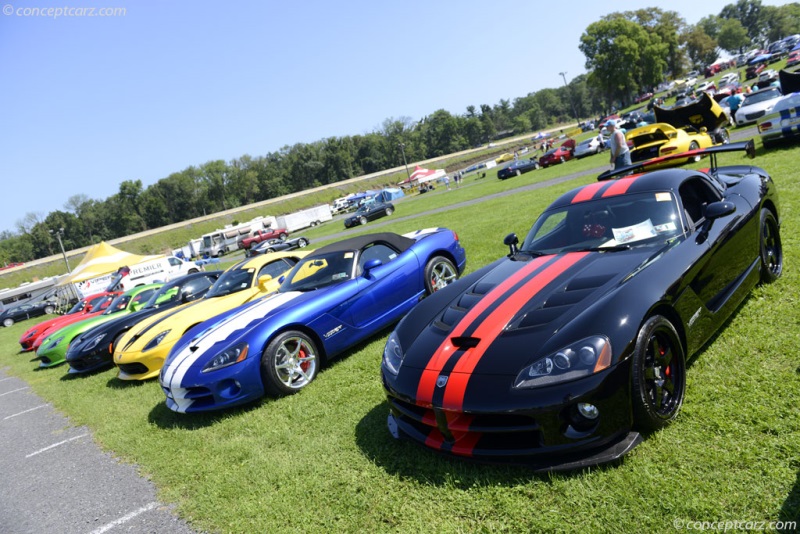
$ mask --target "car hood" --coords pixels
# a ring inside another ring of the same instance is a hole
[[[219,297],[205,298],[156,316],[136,326],[133,333],[126,338],[121,352],[140,352],[156,336],[167,329],[171,332],[160,344],[174,343],[192,326],[204,321],[249,301],[254,298],[266,295],[255,288],[251,287],[245,290]]]
[[[401,366],[440,372],[450,357],[460,350],[465,352],[457,360],[467,360],[470,372],[494,375],[515,375],[526,365],[576,339],[569,338],[576,330],[585,336],[603,333],[593,331],[591,312],[587,311],[610,294],[623,288],[625,283],[658,257],[663,247],[655,244],[617,252],[580,252],[538,257],[524,262],[512,258],[501,261],[471,283],[457,285],[461,290],[433,315],[432,319],[417,332],[407,330],[400,340],[406,352]],[[582,323],[581,327],[562,335],[574,323]],[[405,321],[412,320],[413,312]]]

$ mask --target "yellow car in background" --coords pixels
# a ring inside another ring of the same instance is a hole
[[[112,359],[119,369],[118,377],[123,380],[144,380],[157,377],[170,349],[186,332],[199,323],[247,302],[253,301],[277,290],[279,285],[279,278],[284,275],[301,259],[313,251],[296,250],[260,255],[244,260],[225,271],[202,299],[179,308],[158,314],[135,326],[118,342]]]
[[[509,153],[505,153],[494,160],[498,164],[513,160],[514,158],[513,154]]]
[[[730,124],[730,118],[719,104],[705,92],[695,101],[682,107],[668,108],[654,107],[656,123],[635,128],[628,131],[625,136],[631,152],[631,162],[635,163],[694,150],[707,148],[717,144],[726,144],[730,141],[727,128]],[[700,156],[673,160],[663,165],[668,166],[699,160]]]

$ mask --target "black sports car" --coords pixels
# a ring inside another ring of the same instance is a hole
[[[510,164],[498,171],[497,176],[501,180],[520,175],[524,173],[539,169],[539,162],[535,159],[524,159],[511,162]]]
[[[263,254],[280,251],[287,251],[306,247],[311,241],[305,237],[296,237],[298,238],[289,239],[282,241],[278,239],[275,239],[260,243],[257,245],[245,250],[245,256],[250,257],[255,256],[259,254]]]
[[[378,202],[376,201],[362,206],[352,215],[346,219],[344,223],[346,228],[348,228],[359,225],[364,225],[368,222],[385,216],[390,216],[394,211],[394,205],[388,202]]]
[[[642,440],[639,433],[662,428],[676,417],[685,397],[687,359],[709,340],[758,281],[771,282],[782,274],[782,258],[777,191],[765,170],[747,164],[716,168],[716,153],[752,148],[752,141],[706,149],[712,160],[711,170],[667,169],[584,186],[561,196],[537,219],[521,246],[513,233],[504,240],[511,253],[425,299],[401,321],[386,343],[381,372],[390,407],[388,426],[393,437],[405,437],[449,454],[489,460],[527,463],[538,469],[568,469],[617,460]],[[616,173],[646,168],[640,163]]]
[[[102,324],[83,333],[71,342],[66,354],[66,360],[70,367],[69,373],[86,373],[105,367],[112,362],[112,356],[119,340],[136,324],[156,314],[202,298],[223,271],[207,271],[185,275],[169,283],[163,285],[150,299],[142,309]]]
[[[31,318],[54,313],[56,309],[56,303],[49,300],[42,300],[40,301],[27,303],[7,309],[0,314],[0,322],[6,327],[10,327],[17,322]]]

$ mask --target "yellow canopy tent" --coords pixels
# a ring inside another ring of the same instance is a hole
[[[79,265],[72,271],[71,275],[60,281],[60,285],[82,282],[114,272],[120,267],[133,265],[145,261],[158,258],[163,255],[153,255],[143,256],[126,252],[104,242],[102,242],[91,247]]]

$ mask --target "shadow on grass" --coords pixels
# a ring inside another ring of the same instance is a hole
[[[79,380],[95,376],[104,372],[113,370],[114,368],[113,363],[90,371],[74,373],[67,372],[60,380],[64,381],[75,380]]]
[[[195,430],[211,426],[219,421],[258,409],[272,401],[270,398],[263,398],[253,402],[224,410],[220,410],[202,413],[192,413],[186,414],[174,412],[167,407],[165,402],[161,402],[152,408],[148,416],[148,421],[163,429],[174,429]]]
[[[467,489],[477,486],[489,486],[500,485],[511,486],[528,482],[533,478],[537,478],[546,483],[573,478],[589,471],[600,472],[618,467],[624,460],[599,466],[569,471],[551,473],[535,471],[533,466],[522,464],[504,464],[481,462],[467,458],[458,458],[438,453],[419,444],[406,440],[395,440],[389,433],[386,424],[389,407],[387,402],[382,402],[367,413],[358,424],[355,431],[356,443],[367,458],[390,474],[419,481],[424,484],[453,486],[463,489]]]
[[[778,520],[784,522],[795,522],[792,528],[784,528],[778,531],[781,532],[796,532],[800,531],[800,472],[798,472],[797,478],[792,490],[787,497],[782,507],[778,516]]]
[[[107,383],[107,387],[114,389],[128,389],[137,388],[142,386],[151,381],[133,380],[121,380],[114,375]]]

